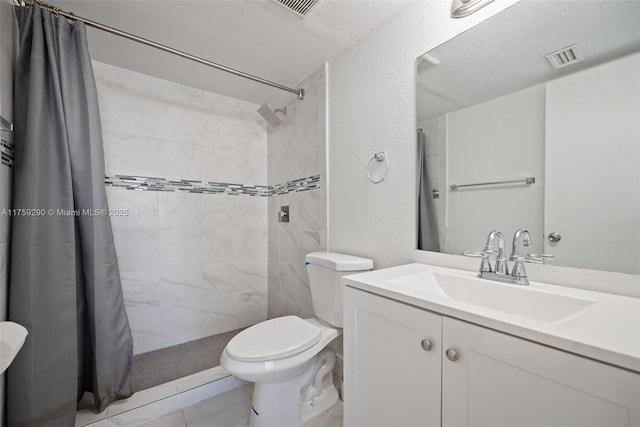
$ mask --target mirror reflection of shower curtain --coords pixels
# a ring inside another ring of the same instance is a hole
[[[417,200],[417,249],[429,251],[440,252],[440,248],[433,195],[431,182],[428,171],[426,143],[426,138],[424,133],[419,131],[417,134]]]
[[[133,349],[132,336],[125,309],[104,184],[104,160],[97,94],[87,42],[84,24],[59,17],[37,6],[17,8],[21,51],[16,70],[15,89],[15,140],[13,209],[43,213],[39,216],[17,216],[12,219],[9,319],[27,327],[29,334],[24,346],[8,370],[7,417],[9,426],[50,427],[74,427],[77,402],[84,391],[93,393],[96,410],[103,411],[110,402],[130,396]]]

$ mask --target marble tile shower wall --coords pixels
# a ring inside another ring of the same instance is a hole
[[[305,100],[301,101],[286,96],[282,99],[287,101],[287,114],[281,127],[269,130],[268,169],[269,185],[309,176],[319,176],[319,189],[269,196],[268,207],[269,224],[268,229],[268,299],[269,317],[296,314],[302,317],[313,317],[309,282],[304,262],[305,255],[310,252],[327,250],[326,139],[326,71],[323,67],[298,85],[306,90]],[[278,214],[280,206],[290,205],[290,223],[278,223]],[[279,108],[285,105],[281,103],[272,107]]]
[[[248,326],[267,318],[267,196],[197,193],[185,191],[135,191],[108,185],[107,194],[111,209],[129,209],[129,215],[111,217],[127,309],[134,336],[135,354],[142,353]],[[124,176],[160,178],[165,180],[228,183],[265,187],[267,183],[267,133],[265,124],[256,112],[257,105],[187,87],[100,63],[93,62],[98,89],[105,148],[106,173],[109,177]]]

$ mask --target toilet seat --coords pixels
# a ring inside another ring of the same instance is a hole
[[[239,333],[227,344],[226,351],[231,358],[241,361],[264,361],[278,359],[301,353],[316,344],[321,339],[321,330],[311,323],[296,316],[284,316],[259,323]]]

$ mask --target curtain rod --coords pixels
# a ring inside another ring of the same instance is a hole
[[[20,7],[37,5],[57,15],[62,16],[75,21],[80,21],[91,27],[155,48],[210,67],[223,71],[263,84],[298,95],[298,99],[304,99],[305,90],[301,88],[295,89],[249,74],[205,59],[167,46],[135,35],[82,17],[76,15],[70,12],[65,11],[60,8],[43,2],[39,0],[24,0],[16,2]]]

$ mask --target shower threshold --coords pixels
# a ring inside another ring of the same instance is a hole
[[[244,381],[237,379],[218,366],[137,392],[129,398],[112,403],[104,412],[98,413],[91,409],[81,409],[77,411],[75,427],[91,427],[132,426],[144,424],[178,410],[182,409],[246,384]]]

